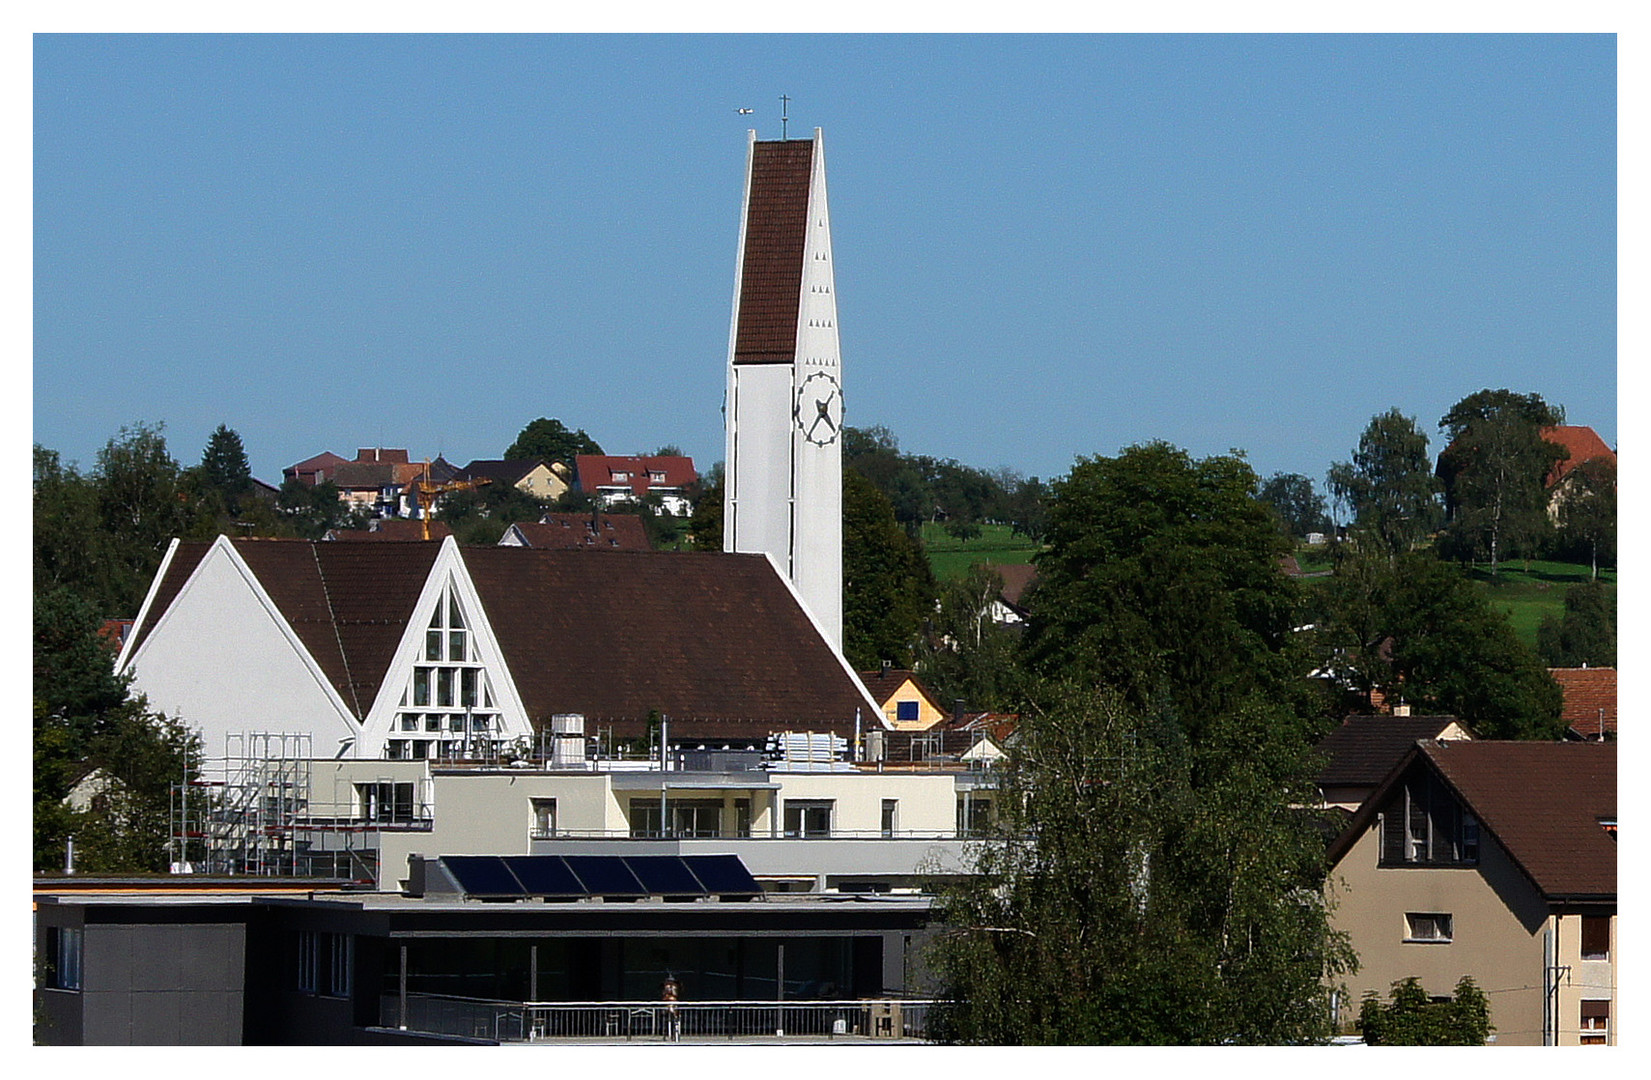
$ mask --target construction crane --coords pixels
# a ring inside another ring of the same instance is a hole
[[[447,493],[472,490],[493,482],[490,478],[479,478],[441,482],[432,482],[429,478],[429,462],[425,461],[424,477],[416,482],[419,486],[417,492],[423,531],[423,539],[428,541],[430,537],[429,523],[431,515],[434,511],[436,497]]]

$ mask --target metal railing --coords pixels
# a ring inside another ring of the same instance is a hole
[[[414,993],[403,1000],[394,994],[381,997],[381,1026],[423,1033],[504,1042],[571,1040],[597,1041],[667,1041],[865,1039],[925,1039],[929,1000],[879,999],[825,1001],[749,1001],[679,1002],[673,1007],[660,1002],[609,1002],[531,1003]]]

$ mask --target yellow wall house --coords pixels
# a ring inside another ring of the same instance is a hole
[[[1616,743],[1537,743],[1476,741],[1419,741],[1357,812],[1330,849],[1332,924],[1348,934],[1361,962],[1341,1003],[1341,1021],[1350,1026],[1367,989],[1385,1001],[1392,984],[1414,975],[1432,996],[1450,995],[1461,976],[1471,976],[1488,1000],[1497,1045],[1609,1045],[1617,1043],[1616,914]]]
[[[860,672],[860,678],[874,699],[879,702],[886,725],[891,729],[901,731],[925,731],[939,724],[947,716],[928,690],[911,671],[886,667],[878,671]]]

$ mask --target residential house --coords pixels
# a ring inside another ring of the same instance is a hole
[[[1000,625],[1015,626],[1023,625],[1030,614],[1026,602],[1028,592],[1037,579],[1037,569],[1032,563],[1019,564],[998,564],[991,567],[1003,581],[1003,589],[990,605],[989,614]]]
[[[495,484],[512,486],[536,498],[547,501],[557,499],[569,489],[571,473],[562,462],[547,463],[538,459],[518,460],[474,460],[457,471],[457,479],[466,480],[486,479]]]
[[[884,724],[891,730],[906,731],[924,731],[934,727],[946,718],[947,714],[916,675],[910,670],[896,669],[886,663],[880,670],[860,672],[858,676],[879,705]]]
[[[575,459],[576,484],[580,490],[590,494],[603,509],[625,502],[641,502],[650,495],[657,495],[665,512],[678,516],[688,516],[693,508],[686,489],[698,479],[691,458],[684,456],[627,456],[577,455]]]
[[[499,753],[517,739],[531,739],[552,715],[580,713],[621,739],[647,738],[658,717],[668,718],[673,737],[746,744],[787,729],[853,735],[857,725],[879,726],[879,709],[764,555],[614,551],[594,560],[580,552],[505,546],[461,548],[450,537],[438,543],[320,543],[219,538],[212,542],[171,544],[118,661],[153,706],[199,730],[212,753],[238,733],[280,734],[309,740],[320,757],[411,758]]]
[[[1617,950],[1616,745],[1610,742],[1543,743],[1457,740],[1418,742],[1373,792],[1329,849],[1333,927],[1347,933],[1361,965],[1347,980],[1340,1016],[1349,1023],[1367,990],[1384,999],[1393,983],[1414,976],[1431,995],[1450,995],[1461,977],[1470,975],[1488,999],[1495,1042],[1500,1045],[1616,1044]]]
[[[645,551],[651,548],[641,517],[637,515],[588,513],[547,513],[537,522],[516,523],[508,527],[499,541],[501,545],[560,549]]]
[[[1448,716],[1355,715],[1347,718],[1318,742],[1317,749],[1328,758],[1317,779],[1325,805],[1349,812],[1356,810],[1418,741],[1469,739],[1472,735],[1456,718]]]
[[[1605,668],[1584,666],[1579,668],[1548,668],[1549,673],[1560,685],[1563,692],[1562,718],[1567,724],[1567,738],[1591,740],[1608,740],[1616,738],[1617,722],[1617,673],[1614,667]]]
[[[1541,433],[1544,439],[1565,448],[1569,456],[1555,464],[1545,479],[1545,486],[1549,493],[1549,515],[1557,520],[1560,506],[1566,497],[1572,472],[1579,466],[1590,460],[1599,459],[1607,461],[1615,468],[1618,456],[1591,427],[1567,425],[1543,428]]]
[[[349,460],[330,452],[324,452],[285,468],[283,472],[283,480],[295,480],[309,487],[334,479],[337,467]]]

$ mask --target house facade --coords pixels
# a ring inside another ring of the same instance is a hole
[[[622,503],[641,502],[651,495],[658,497],[665,512],[677,516],[687,516],[694,511],[686,489],[698,479],[691,458],[683,456],[640,456],[578,455],[574,458],[577,487],[595,499],[599,507],[606,509]]]
[[[1346,932],[1360,959],[1360,970],[1347,978],[1341,1018],[1349,1023],[1366,991],[1385,999],[1391,984],[1413,976],[1432,995],[1450,995],[1461,976],[1471,976],[1487,997],[1497,1045],[1616,1044],[1616,757],[1613,743],[1526,743],[1458,741],[1418,743],[1357,812],[1330,850],[1332,926]]]
[[[947,714],[929,691],[912,671],[885,667],[881,670],[860,672],[861,680],[880,705],[885,726],[892,730],[907,731],[923,731],[934,727],[946,719]]]

